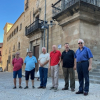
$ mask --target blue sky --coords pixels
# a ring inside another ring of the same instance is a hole
[[[3,42],[3,36],[4,32],[3,29],[6,23],[6,22],[13,23],[15,22],[24,10],[24,0],[0,0],[0,42]]]

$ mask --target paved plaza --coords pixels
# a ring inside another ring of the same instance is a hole
[[[0,100],[100,100],[100,84],[92,84],[91,82],[90,87],[90,91],[88,96],[84,96],[83,94],[79,95],[77,95],[74,93],[77,91],[78,91],[78,87],[79,85],[77,81],[76,82],[76,91],[74,92],[70,92],[72,91],[71,90],[67,90],[63,91],[60,89],[62,89],[64,85],[64,81],[63,79],[59,79],[59,90],[56,92],[52,91],[54,90],[49,90],[49,89],[51,86],[51,78],[48,78],[47,88],[45,89],[37,89],[37,88],[39,85],[39,80],[38,82],[35,78],[35,89],[32,89],[31,86],[31,80],[29,83],[29,89],[25,90],[26,89],[19,89],[18,86],[18,80],[17,83],[17,89],[12,89],[13,87],[13,82],[12,73],[4,72],[0,72]],[[25,79],[23,76],[22,81],[22,86],[25,87]]]

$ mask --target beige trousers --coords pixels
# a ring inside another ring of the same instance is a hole
[[[59,70],[59,66],[57,65],[53,66],[51,66],[51,71],[52,83],[52,87],[58,88],[58,82]]]

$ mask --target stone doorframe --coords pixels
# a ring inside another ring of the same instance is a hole
[[[42,51],[42,47],[43,43],[42,42],[42,38],[38,38],[40,39],[36,39],[32,41],[30,41],[29,50],[32,50],[30,51],[34,52],[34,48],[32,47],[39,46],[39,55],[40,55]],[[41,41],[39,43],[36,41]]]

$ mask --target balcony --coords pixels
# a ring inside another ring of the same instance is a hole
[[[96,12],[100,12],[100,0],[59,0],[54,4],[52,4],[52,14],[53,14],[52,18],[58,21],[62,20],[63,18],[71,16],[75,13],[79,11],[82,11],[83,10],[90,13],[91,12],[92,13],[98,11]]]
[[[41,23],[44,21],[39,19],[38,19],[35,21],[27,27],[26,25],[25,32],[26,37],[27,36],[31,35],[35,32],[41,30]]]

